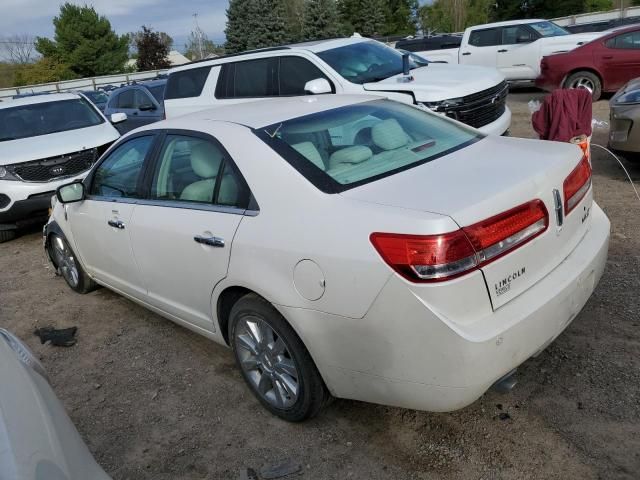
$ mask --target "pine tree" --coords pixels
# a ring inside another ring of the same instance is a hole
[[[305,0],[302,33],[303,40],[311,40],[329,38],[338,36],[338,30],[339,22],[337,6],[335,0]]]
[[[236,53],[247,49],[249,34],[247,22],[249,19],[250,7],[254,0],[230,0],[227,12],[227,19],[225,31],[226,38],[225,51],[229,53]]]
[[[386,20],[388,13],[388,4],[387,0],[340,0],[339,5],[340,13],[343,20],[344,28],[347,34],[357,32],[364,36],[371,36],[383,33],[385,30]]]

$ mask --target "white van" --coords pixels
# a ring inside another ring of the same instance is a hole
[[[489,134],[504,134],[511,125],[511,113],[506,104],[508,88],[503,75],[494,68],[429,63],[421,68],[409,59],[406,65],[401,53],[373,39],[351,38],[317,41],[258,50],[191,63],[170,70],[165,96],[165,109],[167,118],[209,108],[243,102],[266,97],[332,93],[337,94],[370,94],[424,107],[444,114]]]

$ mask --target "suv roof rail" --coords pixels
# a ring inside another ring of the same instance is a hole
[[[213,58],[206,58],[192,61],[183,65],[189,65],[213,61],[220,59],[242,56],[250,54],[267,52],[274,51],[287,50],[291,48],[288,46],[277,46],[273,47],[269,47],[257,49],[249,50],[237,53],[221,55]]]

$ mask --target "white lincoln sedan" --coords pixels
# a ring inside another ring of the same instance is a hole
[[[484,135],[467,126],[411,106],[371,97],[330,95],[266,100],[219,108],[150,125],[123,137],[102,156],[85,179],[59,188],[52,217],[44,231],[45,247],[54,265],[73,290],[85,294],[99,283],[186,327],[232,348],[239,368],[251,390],[268,410],[290,422],[312,417],[331,396],[432,411],[450,411],[471,404],[493,384],[554,340],[580,312],[602,275],[607,256],[610,222],[593,199],[590,160],[574,145]]]

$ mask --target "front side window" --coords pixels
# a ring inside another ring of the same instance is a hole
[[[483,47],[500,45],[502,40],[501,41],[501,36],[500,29],[495,28],[489,29],[475,30],[471,32],[469,40],[469,44],[476,47]]]
[[[635,32],[630,32],[623,34],[617,36],[607,40],[606,45],[608,48],[621,49],[640,49],[640,31]]]
[[[135,108],[135,91],[132,89],[128,89],[118,94],[116,106],[121,109],[131,109]]]
[[[0,142],[45,135],[59,132],[85,128],[101,124],[105,121],[88,102],[86,99],[74,99],[30,104],[6,108],[0,108]]]
[[[94,173],[90,191],[91,195],[121,198],[139,198],[138,185],[139,179],[145,159],[153,142],[153,136],[143,136],[129,140],[115,148],[104,161],[100,163]]]
[[[219,144],[207,139],[182,135],[167,135],[154,173],[150,195],[150,199],[191,202],[246,208],[249,202],[249,192],[246,184],[228,156]]]
[[[519,44],[532,42],[537,39],[534,33],[523,25],[516,25],[502,28],[502,44],[507,45]]]
[[[318,56],[348,81],[358,84],[380,81],[403,72],[403,65],[402,54],[398,51],[376,41],[365,41],[323,51],[317,53]],[[415,63],[411,62],[411,67],[416,69]]]
[[[305,95],[305,86],[307,82],[321,78],[328,80],[326,76],[321,70],[308,60],[300,57],[287,56],[280,57],[279,80],[279,95],[283,96],[294,95]]]
[[[540,36],[545,37],[549,37],[569,35],[571,33],[554,23],[549,21],[543,21],[541,22],[536,22],[527,24],[536,31]]]
[[[256,134],[277,152],[304,176],[322,190],[331,193],[342,191],[428,162],[459,149],[481,138],[476,132],[453,123],[436,115],[425,112],[410,106],[384,100],[378,100],[339,108],[290,120],[255,130]]]
[[[161,84],[161,85],[152,86],[148,87],[147,88],[159,104],[162,104],[164,97],[165,88],[165,84]]]

